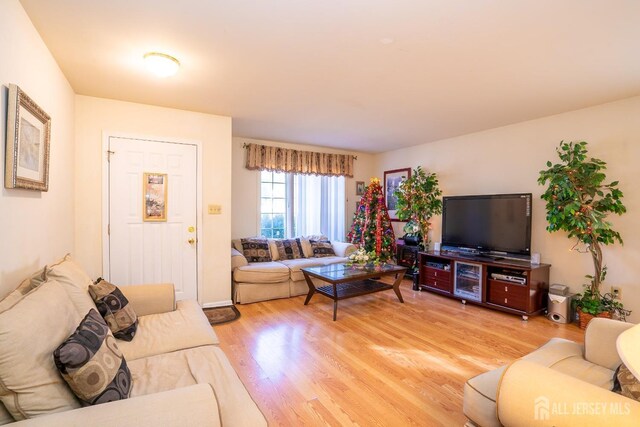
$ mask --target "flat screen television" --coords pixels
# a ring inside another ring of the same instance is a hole
[[[443,197],[442,249],[482,255],[513,255],[519,258],[530,257],[531,231],[531,193],[460,196]]]

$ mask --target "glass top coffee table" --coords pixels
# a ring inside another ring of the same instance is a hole
[[[307,305],[316,292],[326,296],[334,301],[333,321],[337,319],[337,306],[339,300],[350,298],[387,290],[393,289],[400,302],[404,303],[399,287],[407,268],[390,264],[366,268],[362,267],[348,266],[344,264],[335,264],[327,266],[301,268],[309,289],[304,305]],[[391,285],[381,282],[380,278],[391,275],[395,276],[395,282]],[[316,278],[328,283],[326,286],[316,287],[311,278]]]

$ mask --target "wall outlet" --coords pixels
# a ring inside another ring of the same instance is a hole
[[[211,204],[213,205],[208,205],[208,214],[213,215],[217,215],[221,214],[222,207],[220,206],[222,205],[215,205]]]
[[[610,288],[610,292],[614,299],[621,300],[622,298],[622,292],[621,288],[615,286],[611,286]]]

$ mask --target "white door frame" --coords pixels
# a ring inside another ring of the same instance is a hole
[[[108,159],[109,141],[111,137],[157,142],[163,142],[192,145],[196,146],[197,169],[196,174],[197,185],[196,198],[196,218],[197,278],[197,289],[198,301],[202,306],[203,285],[202,240],[202,226],[203,222],[202,211],[202,143],[198,140],[180,139],[168,137],[160,137],[128,133],[109,131],[102,131],[102,234],[102,277],[109,282],[110,261],[109,256],[110,250],[109,227],[109,163]]]

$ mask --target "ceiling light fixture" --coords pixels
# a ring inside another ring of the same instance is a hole
[[[155,52],[150,52],[144,55],[144,59],[147,70],[161,78],[168,77],[176,74],[180,66],[179,61],[174,57],[163,53]]]

